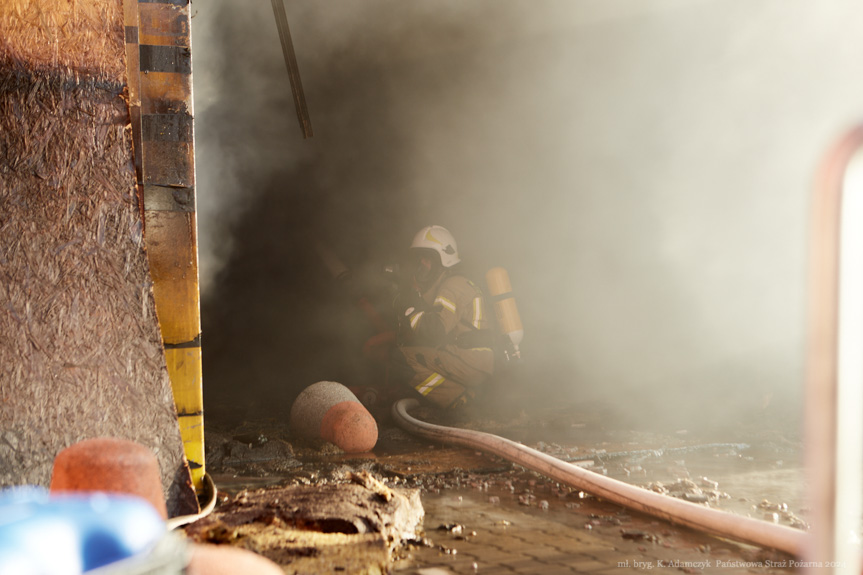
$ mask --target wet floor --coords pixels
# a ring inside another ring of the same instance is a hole
[[[408,544],[397,555],[392,571],[408,573],[530,573],[611,572],[620,568],[680,573],[795,572],[792,557],[710,537],[597,500],[585,493],[558,484],[504,460],[477,451],[430,443],[411,436],[382,416],[380,439],[373,453],[350,457],[327,445],[305,445],[292,441],[283,424],[272,421],[248,422],[231,430],[213,431],[223,459],[210,469],[221,491],[234,492],[244,487],[337,481],[349,470],[366,469],[392,486],[420,489],[425,513],[421,542]],[[688,430],[656,431],[605,428],[586,415],[564,410],[542,416],[543,426],[525,414],[501,419],[472,418],[437,422],[478,429],[508,437],[562,459],[576,461],[598,473],[705,505],[781,524],[806,527],[798,444],[769,429],[747,430],[742,434],[700,436]]]
[[[462,491],[424,496],[427,531],[433,543],[427,547],[410,546],[394,566],[395,573],[430,573],[429,569],[440,569],[442,573],[610,573],[623,569],[683,573],[749,572],[758,573],[794,572],[793,569],[772,567],[790,559],[786,556],[718,540],[638,514],[634,514],[614,505],[590,499],[580,502],[576,509],[555,504],[525,506],[501,493],[499,501],[489,502],[498,496],[474,492]]]

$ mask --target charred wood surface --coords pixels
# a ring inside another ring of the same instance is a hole
[[[236,545],[253,550],[285,566],[287,572],[328,572],[339,568],[352,572],[378,572],[373,568],[385,566],[390,559],[390,554],[399,544],[416,538],[424,514],[418,490],[391,489],[366,472],[352,474],[352,482],[315,485],[299,485],[242,492],[224,502],[210,516],[186,528],[187,535],[195,541]]]
[[[135,440],[152,449],[159,461],[171,516],[197,509],[183,452],[152,294],[150,275],[142,238],[143,226],[136,193],[129,113],[126,97],[122,10],[119,2],[60,2],[56,11],[43,12],[42,29],[29,29],[41,2],[7,2],[0,11],[0,486],[49,483],[54,456],[63,448],[89,437],[112,436]],[[52,39],[53,51],[46,49],[45,38]]]

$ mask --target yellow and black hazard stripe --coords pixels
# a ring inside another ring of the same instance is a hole
[[[183,442],[195,489],[201,491],[205,472],[201,354],[201,338],[196,213],[190,17],[188,0],[124,0],[129,94],[136,168],[154,296]]]

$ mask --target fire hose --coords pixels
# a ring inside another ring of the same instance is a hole
[[[658,518],[722,538],[778,550],[800,556],[807,533],[797,529],[733,514],[664,495],[595,473],[508,439],[484,432],[448,427],[422,422],[407,413],[418,405],[417,399],[402,399],[393,404],[392,415],[397,424],[404,430],[427,439],[477,449],[503,458],[566,485],[589,493],[597,497]]]
[[[186,515],[169,518],[166,523],[167,529],[171,531],[192,523],[209,515],[215,507],[217,500],[218,490],[213,480],[210,475],[205,473],[203,480],[203,485],[202,496],[205,502],[202,507],[200,512],[196,514]]]

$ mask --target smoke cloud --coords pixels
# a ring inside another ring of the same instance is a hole
[[[287,414],[291,397],[319,378],[359,385],[370,376],[358,353],[371,328],[320,260],[314,242],[325,243],[352,269],[360,287],[383,305],[386,292],[375,271],[405,248],[416,230],[430,223],[447,226],[457,238],[463,257],[480,271],[499,265],[509,269],[525,328],[522,386],[549,403],[605,401],[635,422],[665,419],[678,426],[737,420],[772,410],[797,419],[802,386],[807,218],[814,168],[828,144],[863,115],[863,80],[857,74],[863,43],[853,26],[863,15],[857,2],[806,3],[658,0],[648,3],[608,0],[288,2],[286,6],[315,136],[302,140],[270,3],[212,0],[196,5],[193,22],[199,228],[203,299],[205,395],[209,411],[247,414],[248,409]]]

